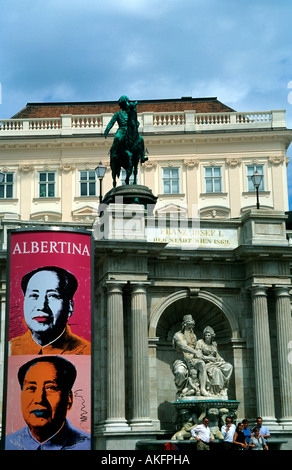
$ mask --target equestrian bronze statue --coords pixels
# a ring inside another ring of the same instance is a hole
[[[118,103],[121,109],[121,110],[115,113],[107,126],[104,134],[106,138],[107,135],[116,122],[119,127],[115,135],[110,151],[110,164],[113,182],[113,187],[116,187],[116,178],[121,176],[120,175],[121,168],[124,168],[126,172],[125,184],[129,184],[130,177],[133,172],[134,178],[133,184],[137,184],[138,163],[144,163],[148,158],[145,153],[144,139],[139,135],[138,131],[139,123],[137,117],[137,112],[136,108],[137,102],[131,102],[127,96],[124,95],[120,97]]]

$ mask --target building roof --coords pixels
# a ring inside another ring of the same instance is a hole
[[[29,103],[20,111],[13,116],[12,119],[39,118],[50,118],[59,117],[64,114],[80,115],[110,113],[114,113],[120,109],[117,101],[98,101],[96,102],[63,102]],[[138,113],[149,112],[177,112],[189,110],[195,110],[199,113],[231,112],[235,110],[218,101],[216,97],[202,98],[183,97],[179,99],[141,100],[138,101],[137,109]]]

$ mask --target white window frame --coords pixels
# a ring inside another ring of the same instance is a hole
[[[204,189],[206,194],[219,193],[223,193],[223,181],[222,166],[218,165],[214,166],[208,166],[204,167]],[[216,180],[220,180],[220,190],[215,190],[216,184]],[[211,190],[208,190],[207,180],[210,180],[211,184]],[[214,170],[218,170],[219,169],[220,171],[220,176],[216,175]],[[211,175],[206,174],[208,170],[210,171],[211,169]]]
[[[79,170],[79,196],[82,197],[96,197],[97,195],[97,179],[96,175],[95,170]],[[91,184],[94,183],[94,194],[90,194],[89,185]],[[81,187],[81,185],[83,185],[86,184],[86,194],[82,194]],[[86,179],[82,180],[81,179],[81,175],[82,173],[86,173]],[[94,179],[92,178],[91,180],[90,176],[90,172],[94,174]]]
[[[41,198],[55,198],[56,196],[56,171],[40,171],[42,170],[38,171],[38,197]],[[52,184],[54,189],[53,191],[54,193],[53,195],[49,195],[49,188]],[[45,185],[45,195],[41,195],[41,185]],[[46,179],[44,180],[40,180],[41,173],[42,174],[46,174]],[[49,174],[53,174],[54,175],[54,179],[53,180],[49,180]]]
[[[180,194],[180,184],[181,186],[180,177],[180,167],[162,167],[162,194],[168,195],[173,194]],[[166,189],[165,184],[169,184],[169,191],[164,190]],[[177,176],[173,175],[174,171],[177,171]],[[177,186],[177,190],[174,189],[174,186]],[[166,175],[167,172],[169,172],[169,175]]]
[[[0,199],[13,199],[14,197],[15,184],[14,172],[6,172],[8,173],[3,173],[4,175],[4,181],[0,183],[0,188],[4,187],[3,196],[2,198],[0,194]],[[12,192],[11,196],[7,196],[7,191],[8,187],[12,187]],[[13,175],[12,176],[12,181],[7,181],[7,176]]]
[[[265,183],[265,165],[263,164],[247,164],[246,167],[246,184],[247,192],[255,192],[256,190],[252,182],[251,177],[256,171],[261,174],[263,175],[261,183],[259,187],[259,191],[265,191],[266,184]],[[252,171],[249,171],[249,168],[252,168]]]

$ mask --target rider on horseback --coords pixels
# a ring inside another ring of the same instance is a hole
[[[129,185],[129,179],[134,166],[134,184],[136,184],[137,168],[139,159],[143,164],[149,157],[145,157],[144,140],[138,133],[139,122],[137,120],[136,102],[130,102],[128,96],[122,95],[118,102],[121,110],[115,113],[107,126],[104,134],[106,138],[110,130],[117,121],[119,128],[116,133],[110,152],[110,165],[112,170],[113,182],[113,186],[116,187],[116,176],[119,177],[121,167],[125,168],[127,175],[125,182]]]

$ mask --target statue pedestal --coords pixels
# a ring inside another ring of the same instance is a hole
[[[96,239],[121,240],[134,240],[147,241],[147,236],[146,221],[148,217],[152,218],[154,208],[157,198],[148,187],[140,185],[125,185],[111,189],[105,196],[99,208],[99,217],[96,222],[94,228]]]
[[[177,428],[180,429],[187,421],[192,421],[194,425],[200,422],[204,416],[217,416],[217,425],[220,429],[225,422],[226,416],[231,416],[236,421],[236,413],[240,402],[233,400],[227,400],[208,397],[190,397],[190,399],[172,402],[172,404],[175,408],[177,412]]]
[[[114,204],[138,204],[142,205],[146,208],[150,205],[154,206],[156,204],[157,198],[147,186],[131,184],[132,185],[124,185],[113,188],[105,195],[101,203],[105,205]]]

